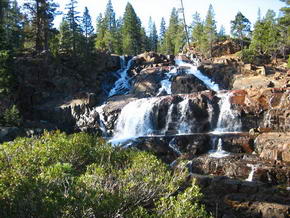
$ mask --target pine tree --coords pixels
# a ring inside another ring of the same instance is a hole
[[[279,32],[277,26],[277,21],[275,17],[276,16],[274,11],[270,10],[269,9],[266,15],[261,21],[256,23],[254,28],[251,45],[250,44],[250,49],[255,52],[259,55],[268,55],[274,58],[276,57],[278,45]]]
[[[171,14],[168,28],[165,35],[163,44],[161,48],[161,50],[163,53],[172,54],[177,54],[182,48],[185,43],[185,38],[184,27],[182,23],[179,19],[178,12],[175,7],[174,9],[173,7]]]
[[[140,53],[141,49],[142,38],[141,37],[141,22],[139,18],[137,16],[134,10],[132,5],[129,3],[127,3],[123,19],[124,24],[122,29],[123,35],[123,50],[126,54],[131,55],[135,55],[139,53]]]
[[[200,15],[197,11],[193,16],[192,29],[192,40],[195,45],[201,49],[202,43],[203,43],[204,33],[204,26],[203,22],[200,17]]]
[[[106,48],[104,41],[104,37],[106,32],[106,28],[105,24],[104,19],[101,13],[100,13],[97,18],[96,27],[96,41],[95,45],[98,50],[105,50]]]
[[[90,15],[87,7],[85,7],[85,10],[82,18],[82,22],[81,27],[82,27],[82,31],[85,37],[85,52],[86,56],[88,56],[90,52],[92,45],[91,47],[92,42],[92,38],[94,33],[94,29],[92,25],[91,17]]]
[[[151,17],[149,17],[149,23],[148,21],[149,26],[148,29],[149,35],[148,33],[149,37],[148,37],[149,39],[149,50],[157,52],[155,51],[157,51],[158,39],[157,31],[155,23],[153,22]]]
[[[60,30],[59,38],[60,44],[60,49],[66,53],[68,54],[72,52],[72,40],[73,36],[72,35],[72,31],[70,29],[70,25],[67,20],[63,18],[59,28]]]
[[[286,4],[287,5],[279,10],[282,12],[282,16],[279,19],[279,26],[280,38],[278,39],[279,41],[279,50],[281,50],[282,55],[283,53],[284,58],[286,58],[286,48],[290,46],[290,6],[290,0],[280,0]]]
[[[218,39],[221,41],[225,40],[226,38],[225,28],[222,24],[218,33]]]
[[[24,3],[25,8],[29,11],[32,30],[32,35],[35,42],[35,49],[39,52],[43,50],[48,50],[49,48],[49,40],[51,36],[50,34],[52,29],[54,17],[57,15],[57,9],[58,5],[52,0],[27,0],[25,4]]]
[[[99,16],[97,20],[97,28],[96,49],[100,49],[115,53],[121,52],[120,51],[121,38],[120,35],[118,27],[117,29],[117,24],[115,16],[115,14],[111,0],[109,0],[106,6],[106,8],[104,18],[101,17],[103,16]]]
[[[205,21],[204,28],[204,33],[206,38],[205,39],[205,50],[209,51],[207,52],[210,57],[212,57],[212,52],[213,44],[216,40],[217,39],[216,22],[214,18],[215,14],[214,13],[213,6],[210,4]]]
[[[107,4],[104,18],[105,25],[107,30],[111,31],[115,31],[116,27],[116,23],[115,14],[111,0],[109,0]]]
[[[6,37],[5,28],[4,24],[5,26],[5,19],[4,19],[9,7],[9,1],[7,0],[0,0],[0,50],[6,48],[7,46]]]
[[[160,25],[159,36],[158,51],[158,52],[162,52],[162,48],[164,47],[164,40],[166,32],[166,23],[164,17],[162,17]]]
[[[71,35],[72,39],[71,38],[72,45],[72,49],[74,57],[76,55],[77,45],[79,45],[80,37],[81,33],[80,22],[80,18],[79,13],[77,10],[76,12],[77,2],[78,4],[77,0],[70,0],[70,1],[67,5],[66,9],[68,9],[68,11],[65,18],[68,21],[70,29],[72,33]]]
[[[240,12],[239,11],[232,22],[231,20],[231,32],[233,36],[240,40],[241,40],[241,45],[243,49],[243,39],[244,41],[245,37],[248,37],[251,31],[251,24],[249,20]]]

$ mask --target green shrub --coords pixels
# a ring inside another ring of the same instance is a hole
[[[13,105],[12,107],[5,110],[3,116],[3,124],[7,126],[19,126],[21,125],[21,121],[22,121],[20,113],[17,107],[15,106],[17,105]]]
[[[244,63],[254,63],[256,55],[255,51],[254,51],[250,49],[243,49],[239,54],[240,57]]]
[[[290,55],[288,59],[288,65],[287,63],[289,69],[290,67]]]
[[[203,207],[198,204],[198,199],[200,198],[199,189],[194,185],[174,197],[169,197],[181,187],[187,175],[187,171],[185,167],[177,171],[170,171],[167,166],[151,154],[133,149],[123,149],[110,146],[103,139],[84,133],[69,135],[57,131],[53,133],[45,132],[43,136],[38,139],[26,138],[19,138],[14,141],[0,145],[0,217],[166,217],[182,215],[195,214],[206,214]],[[160,213],[168,214],[166,216]]]

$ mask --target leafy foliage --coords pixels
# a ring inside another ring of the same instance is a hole
[[[12,105],[11,108],[6,109],[4,112],[2,120],[2,125],[9,126],[20,126],[22,121],[20,113],[16,105]]]
[[[58,132],[52,133],[46,132],[40,139],[24,138],[18,138],[13,142],[0,145],[0,199],[0,217],[133,217],[137,214],[146,214],[152,217],[167,217],[173,215],[200,214],[206,214],[198,202],[201,196],[198,188],[193,183],[185,192],[172,196],[183,182],[186,175],[186,168],[172,172],[168,170],[166,166],[153,155],[133,149],[114,148],[107,144],[102,139],[83,133],[68,135]],[[166,215],[162,215],[164,210]]]

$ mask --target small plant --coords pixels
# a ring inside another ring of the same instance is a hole
[[[287,65],[289,69],[290,67],[290,55],[288,59],[288,64]]]
[[[17,105],[14,105],[10,108],[6,109],[3,115],[3,119],[4,125],[11,126],[20,126],[21,122],[21,116],[19,111],[17,107],[15,106]]]
[[[244,49],[239,53],[241,54],[239,54],[241,58],[244,63],[253,63],[255,60],[256,55],[255,51],[254,51],[250,49]]]

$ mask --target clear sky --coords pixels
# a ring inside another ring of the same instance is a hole
[[[256,21],[258,8],[260,8],[262,16],[265,14],[268,9],[274,10],[279,15],[279,9],[285,5],[285,4],[278,0],[183,0],[185,11],[187,24],[191,24],[192,20],[192,15],[197,11],[200,13],[203,19],[206,15],[209,5],[212,4],[215,12],[215,17],[218,29],[222,25],[226,26],[225,27],[228,34],[230,30],[230,21],[233,20],[237,12],[240,11],[253,23]],[[154,20],[159,31],[160,21],[163,16],[168,24],[171,11],[173,7],[180,8],[180,0],[111,0],[116,13],[116,17],[123,16],[126,5],[128,1],[132,4],[137,14],[140,18],[144,27],[147,27],[149,16]],[[78,8],[82,15],[85,6],[87,6],[92,17],[94,24],[98,14],[104,12],[108,0],[78,0]],[[68,0],[56,0],[60,6],[60,10],[65,13],[65,6],[68,2]],[[61,20],[61,16],[56,18],[55,23],[57,27]],[[19,0],[20,3],[26,0]]]

